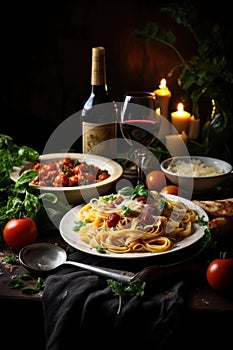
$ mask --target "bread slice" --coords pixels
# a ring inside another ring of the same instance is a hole
[[[233,217],[233,198],[227,198],[229,199],[213,200],[209,200],[203,201],[197,200],[193,200],[194,203],[198,205],[203,209],[207,212],[206,213],[212,216],[217,217]]]

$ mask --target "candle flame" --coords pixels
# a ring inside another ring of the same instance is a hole
[[[179,103],[177,107],[177,110],[180,111],[184,111],[184,108],[183,103]]]
[[[159,88],[162,89],[166,88],[166,79],[163,78],[160,82]]]

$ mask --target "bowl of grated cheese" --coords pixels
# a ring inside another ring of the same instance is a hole
[[[193,191],[201,191],[210,189],[220,185],[229,177],[232,172],[232,165],[222,160],[214,158],[209,157],[193,156],[179,156],[175,157],[172,157],[165,160],[161,163],[161,169],[164,173],[168,180],[174,184],[188,190],[193,185]]]

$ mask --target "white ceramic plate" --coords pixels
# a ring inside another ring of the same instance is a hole
[[[205,226],[201,226],[197,224],[194,224],[195,231],[191,235],[186,237],[181,241],[172,249],[167,251],[156,253],[147,252],[143,253],[126,253],[120,254],[108,252],[105,254],[98,253],[95,248],[91,248],[91,247],[80,240],[77,233],[73,229],[77,220],[77,215],[79,211],[84,205],[80,205],[75,207],[66,213],[62,219],[59,227],[60,233],[63,239],[71,246],[83,252],[103,257],[110,258],[118,258],[122,259],[129,258],[142,258],[156,256],[167,255],[181,250],[192,245],[202,238],[204,234]],[[200,207],[192,202],[184,198],[173,195],[164,195],[166,198],[177,201],[181,201],[187,206],[195,210],[198,216],[203,217],[205,221],[209,220],[207,213]]]
[[[110,177],[98,183],[93,184],[70,187],[57,187],[43,186],[31,185],[34,189],[39,190],[42,192],[50,192],[54,193],[62,200],[66,199],[70,204],[79,204],[85,201],[87,201],[94,196],[101,195],[105,194],[110,189],[112,185],[116,180],[120,178],[123,172],[123,168],[116,162],[110,159],[100,156],[90,154],[74,153],[56,153],[54,154],[41,155],[40,158],[41,162],[60,160],[69,157],[73,159],[77,159],[81,162],[98,166],[101,170],[107,170],[110,175]],[[11,179],[16,182],[20,175],[22,168],[14,166],[10,174]]]

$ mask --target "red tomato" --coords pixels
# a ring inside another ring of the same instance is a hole
[[[107,220],[108,227],[116,227],[117,224],[120,219],[120,215],[116,213],[112,213],[108,215]]]
[[[178,195],[179,188],[177,187],[179,186],[173,185],[169,185],[164,187],[159,191],[162,193],[176,195]]]
[[[6,244],[14,250],[19,250],[25,246],[31,244],[35,242],[37,237],[37,228],[36,224],[32,218],[26,217],[27,218],[17,219],[15,218],[10,220],[5,226],[3,230],[3,237]]]
[[[158,170],[154,170],[154,171],[149,172],[146,176],[145,182],[148,189],[151,190],[160,191],[162,188],[166,186],[166,178],[163,172]]]
[[[207,280],[210,286],[211,287],[216,291],[220,293],[227,293],[231,291],[233,291],[233,258],[227,258],[223,259],[219,258],[212,261],[209,265],[207,269]]]

